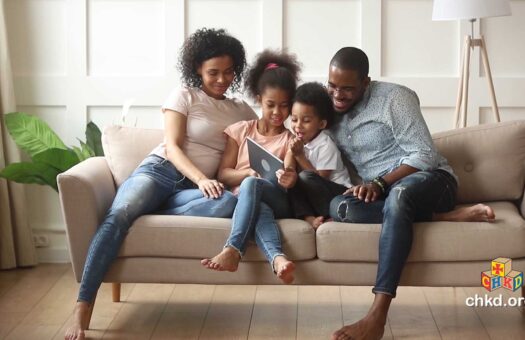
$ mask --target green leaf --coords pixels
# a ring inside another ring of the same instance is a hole
[[[79,140],[79,141],[81,145],[81,151],[85,158],[86,159],[95,156],[95,152],[85,143],[83,141]]]
[[[17,145],[31,157],[39,153],[51,148],[67,149],[64,143],[48,125],[38,117],[29,115],[21,112],[15,112],[4,115],[7,128]]]
[[[46,164],[55,168],[62,172],[67,170],[78,163],[80,162],[79,158],[75,152],[71,149],[65,150],[56,148],[52,148],[37,154],[33,157],[33,161],[37,163],[41,163]]]
[[[89,122],[86,127],[86,142],[89,147],[94,151],[94,155],[97,156],[104,156],[101,139],[101,132],[97,125],[93,122]]]
[[[56,181],[57,176],[61,171],[53,167],[43,163],[37,162],[32,163],[26,162],[22,162],[18,163],[12,163],[0,171],[0,177],[19,183],[32,183],[51,186],[54,190],[58,192],[58,189]]]
[[[77,159],[78,157],[79,161],[81,161],[85,160],[84,156],[81,149],[79,147],[75,146],[72,147],[73,152],[77,155]]]

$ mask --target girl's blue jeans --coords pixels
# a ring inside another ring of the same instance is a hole
[[[273,270],[273,260],[279,255],[283,256],[280,234],[277,224],[276,219],[290,217],[291,211],[286,193],[283,189],[276,186],[269,181],[265,179],[254,177],[247,177],[241,182],[237,205],[233,214],[232,229],[229,238],[227,239],[225,247],[231,247],[237,250],[241,256],[245,253],[248,241],[254,238],[256,243],[272,266]]]
[[[336,221],[354,223],[383,223],[379,241],[379,256],[377,276],[373,292],[387,294],[395,297],[401,274],[412,245],[413,229],[413,222],[424,221],[431,221],[434,213],[439,213],[453,210],[456,201],[457,183],[454,177],[444,170],[435,170],[433,171],[419,171],[403,178],[389,188],[384,199],[368,203],[358,199],[351,195],[341,195],[336,197],[331,201],[330,212],[332,218]]]
[[[152,213],[163,214],[214,217],[231,217],[237,203],[237,199],[231,192],[225,191],[219,199],[207,199],[192,181],[186,178],[175,168],[171,162],[157,155],[149,155],[120,187],[113,202],[104,219],[94,235],[89,248],[80,286],[78,301],[92,302],[99,287],[109,267],[117,256],[121,245],[131,225],[139,216]]]

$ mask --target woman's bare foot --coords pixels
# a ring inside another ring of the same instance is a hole
[[[81,340],[85,339],[85,330],[87,327],[87,317],[88,319],[90,305],[87,302],[81,301],[76,303],[73,313],[73,319],[72,324],[68,328],[65,333],[65,340]]]
[[[434,221],[448,221],[481,222],[493,222],[495,219],[495,213],[491,207],[483,204],[477,204],[472,206],[466,207],[458,208],[449,212],[443,213],[438,213],[434,214]]]
[[[275,271],[278,278],[282,280],[286,284],[290,284],[294,281],[294,277],[293,273],[295,269],[295,264],[287,259],[286,257],[282,256],[276,256],[273,263],[273,267]]]
[[[322,216],[314,217],[316,216],[305,216],[304,218],[316,231],[318,227],[325,222],[324,217]]]
[[[220,271],[227,271],[234,272],[238,269],[238,265],[241,258],[239,253],[236,249],[229,247],[225,247],[219,254],[214,257],[210,259],[204,259],[200,261],[202,265],[209,269]]]

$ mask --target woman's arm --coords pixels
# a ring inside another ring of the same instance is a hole
[[[236,170],[239,147],[234,139],[228,136],[225,150],[222,157],[221,162],[219,166],[218,176],[218,180],[230,187],[234,187],[240,185],[243,179],[250,176],[255,176],[259,175],[252,169]]]
[[[187,117],[180,113],[166,108],[165,113],[165,125],[166,151],[167,159],[187,178],[196,184],[206,197],[211,198],[217,198],[222,195],[224,187],[222,183],[212,179],[208,179],[193,163],[182,150],[182,147],[185,139],[186,131]]]

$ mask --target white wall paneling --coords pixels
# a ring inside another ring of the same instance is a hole
[[[431,18],[432,0],[5,0],[8,35],[15,79],[15,90],[18,108],[41,117],[70,145],[78,143],[76,138],[84,139],[85,125],[91,119],[101,126],[119,121],[124,101],[134,100],[125,124],[143,127],[162,127],[160,106],[170,91],[180,85],[178,72],[175,68],[178,53],[185,37],[201,27],[225,28],[244,43],[249,63],[263,48],[286,48],[295,53],[303,64],[302,81],[318,80],[325,83],[329,60],[340,47],[353,45],[364,49],[370,59],[370,76],[375,79],[404,84],[417,92],[422,106],[422,111],[432,133],[451,128],[457,92],[459,63],[464,35],[471,31],[467,21],[432,22]],[[525,119],[525,39],[525,0],[512,0],[513,16],[483,19],[475,24],[476,34],[481,31],[486,39],[502,120]],[[27,186],[27,208],[32,228],[39,234],[47,234],[51,241],[50,248],[40,248],[39,253],[45,261],[67,261],[64,228],[56,194],[48,188]],[[468,125],[493,121],[485,76],[481,71],[479,48],[472,52]]]
[[[328,62],[337,50],[343,45],[361,46],[361,1],[351,0],[284,0],[284,45],[289,51],[297,54],[303,64],[303,78],[306,79],[326,77]],[[331,18],[328,20],[318,20],[321,18]]]
[[[162,129],[164,125],[163,122],[163,115],[158,106],[144,107],[132,106],[127,113],[128,114],[123,115],[123,110],[121,106],[115,107],[110,107],[106,106],[102,107],[88,107],[88,118],[102,128],[106,126],[115,125],[122,125],[134,127],[153,128]]]

